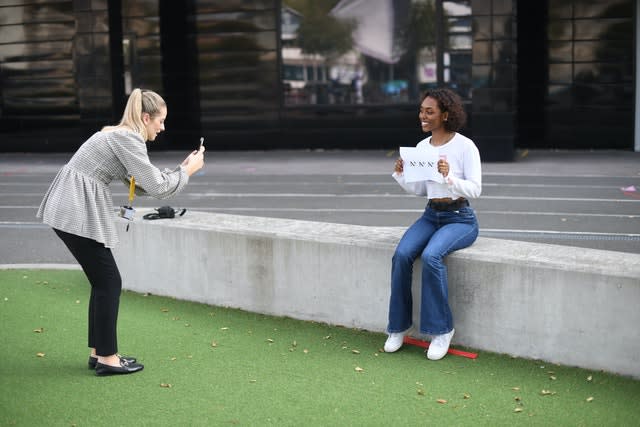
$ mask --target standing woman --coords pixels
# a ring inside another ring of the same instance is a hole
[[[432,360],[440,360],[447,353],[454,331],[453,319],[448,300],[447,269],[443,261],[444,257],[453,251],[470,246],[478,236],[478,222],[474,211],[469,205],[469,200],[481,196],[481,164],[479,152],[473,141],[457,132],[466,124],[466,113],[458,95],[447,89],[433,89],[424,94],[420,107],[419,118],[423,132],[431,132],[431,136],[419,142],[416,147],[436,147],[439,152],[438,171],[444,178],[444,182],[426,181],[406,183],[404,179],[402,158],[396,161],[393,176],[406,192],[429,198],[427,206],[422,216],[408,228],[398,244],[392,259],[391,290],[387,331],[389,335],[384,346],[385,352],[395,352],[402,346],[404,337],[412,326],[412,274],[414,261],[420,256],[422,261],[422,276],[420,322],[420,333],[433,336],[426,356]]]
[[[115,213],[109,184],[115,180],[124,182],[128,185],[131,178],[135,179],[136,193],[152,196],[160,199],[172,196],[181,191],[188,182],[191,175],[204,166],[204,148],[193,152],[173,170],[161,171],[150,162],[145,141],[154,141],[159,133],[163,131],[167,112],[166,102],[156,93],[148,90],[135,89],[130,95],[119,125],[105,127],[85,141],[65,166],[61,168],[45,195],[37,214],[47,224],[51,226],[82,267],[91,285],[88,319],[88,344],[90,348],[89,366],[98,375],[128,374],[142,370],[144,366],[131,357],[124,357],[118,354],[117,335],[117,321],[121,288],[121,277],[111,250],[119,242],[113,217]]]

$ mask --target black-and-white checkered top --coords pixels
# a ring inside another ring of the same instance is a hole
[[[183,166],[179,166],[172,170],[166,169],[162,171],[150,163],[145,142],[139,134],[128,130],[117,129],[110,131],[99,131],[89,138],[77,151],[66,165],[62,167],[54,179],[43,199],[37,214],[47,224],[57,229],[103,243],[105,247],[112,248],[118,243],[118,236],[115,227],[113,202],[109,185],[114,179],[129,184],[129,177],[134,176],[136,183],[136,195],[147,195],[160,199],[168,198],[180,192],[190,179]]]

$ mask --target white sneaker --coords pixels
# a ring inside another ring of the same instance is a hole
[[[427,354],[427,358],[431,360],[440,360],[445,356],[448,351],[455,329],[453,329],[448,333],[434,336],[428,348]]]
[[[389,353],[395,352],[401,348],[403,344],[404,337],[406,333],[407,332],[394,333],[390,333],[385,343],[384,348],[384,352]]]

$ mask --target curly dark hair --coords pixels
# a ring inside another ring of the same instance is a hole
[[[444,126],[447,131],[456,132],[463,128],[466,124],[467,116],[462,100],[459,95],[447,88],[437,88],[428,90],[422,95],[421,102],[428,97],[436,100],[442,113],[447,112],[448,114],[447,119],[444,123]]]

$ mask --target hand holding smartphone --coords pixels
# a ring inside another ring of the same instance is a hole
[[[202,149],[204,142],[204,137],[201,137],[200,140],[199,145],[197,149],[197,151],[200,151]]]

